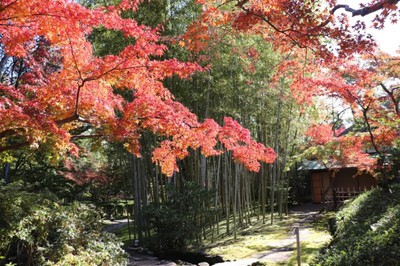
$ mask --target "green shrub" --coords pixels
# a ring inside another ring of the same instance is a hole
[[[383,192],[380,188],[364,193],[344,206],[341,210],[337,212],[334,222],[333,238],[328,248],[322,251],[316,262],[319,265],[400,265],[400,185],[396,184],[391,187],[392,193]]]
[[[92,206],[76,202],[65,206],[57,203],[56,198],[49,193],[43,192],[27,191],[22,183],[15,183],[0,187],[0,254],[5,257],[1,263],[11,262],[21,265],[109,265],[112,261],[112,265],[125,265],[125,252],[120,248],[121,244],[117,242],[115,236],[101,231],[102,226],[99,222],[99,216]]]
[[[160,204],[152,203],[147,206],[144,210],[144,217],[149,221],[152,228],[156,231],[158,247],[162,249],[178,249],[183,248],[201,238],[200,236],[202,227],[207,219],[213,212],[207,207],[213,200],[213,192],[201,188],[196,183],[186,182],[180,190],[168,185],[167,192],[169,196],[169,200],[165,203]]]

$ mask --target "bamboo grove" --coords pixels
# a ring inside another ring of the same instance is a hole
[[[234,162],[227,150],[220,156],[207,158],[198,151],[192,151],[189,157],[179,162],[179,170],[170,177],[163,175],[160,169],[150,162],[150,152],[160,139],[151,134],[143,138],[141,159],[131,155],[120,157],[119,165],[128,184],[126,188],[134,200],[133,217],[135,238],[141,241],[150,236],[152,227],[143,215],[148,205],[155,204],[164,205],[171,199],[165,186],[173,186],[175,190],[182,191],[187,182],[196,184],[202,189],[210,192],[208,201],[203,203],[208,211],[194,219],[200,229],[196,238],[198,242],[211,233],[211,237],[215,238],[223,234],[233,234],[235,238],[239,230],[251,225],[252,216],[265,223],[273,223],[276,218],[281,218],[287,213],[289,201],[296,201],[293,186],[303,186],[296,183],[297,176],[296,165],[297,152],[304,143],[300,137],[310,121],[316,116],[316,111],[298,103],[291,95],[289,86],[292,81],[291,73],[278,73],[280,67],[296,55],[290,53],[280,54],[258,36],[248,33],[240,33],[231,28],[220,29],[215,28],[215,40],[207,49],[197,52],[188,53],[183,43],[176,41],[167,56],[195,60],[208,69],[202,73],[197,74],[190,80],[182,80],[175,76],[165,81],[165,86],[169,88],[176,98],[202,119],[212,116],[218,123],[222,122],[224,116],[231,116],[251,131],[254,138],[269,147],[273,147],[278,154],[278,159],[271,165],[263,164],[259,173],[251,172],[241,165]],[[169,21],[170,27],[164,31],[170,35],[163,37],[167,39],[180,34],[196,15],[196,5],[191,2],[166,2],[152,1],[145,4],[139,19],[158,17],[147,13],[164,11],[159,17]]]

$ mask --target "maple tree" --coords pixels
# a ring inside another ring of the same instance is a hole
[[[328,157],[343,164],[357,166],[359,170],[365,170],[373,173],[383,180],[387,179],[387,171],[391,169],[392,154],[399,146],[399,129],[400,119],[399,104],[400,98],[399,57],[381,53],[373,55],[366,55],[357,61],[346,61],[340,60],[331,63],[329,70],[325,69],[312,78],[309,82],[314,85],[319,94],[341,99],[347,105],[351,108],[355,121],[360,121],[359,127],[346,134],[333,134],[332,125],[320,125],[318,130],[309,130],[308,134],[317,145],[324,145],[332,152]]]
[[[140,156],[140,137],[142,132],[149,131],[165,138],[153,153],[153,161],[160,164],[164,173],[169,175],[178,170],[175,159],[182,159],[189,154],[188,149],[201,149],[205,156],[221,154],[215,147],[218,141],[233,152],[234,159],[245,164],[250,170],[257,171],[260,166],[259,161],[270,163],[274,161],[276,156],[273,150],[251,139],[250,132],[231,119],[225,117],[225,123],[222,127],[209,118],[200,123],[194,114],[174,99],[173,95],[163,86],[162,81],[166,78],[175,75],[185,79],[195,72],[204,70],[196,63],[184,63],[174,59],[160,60],[167,48],[160,44],[158,30],[137,24],[135,20],[122,18],[121,12],[128,9],[135,10],[139,2],[135,1],[122,1],[119,5],[89,9],[73,2],[60,0],[34,1],[8,0],[0,4],[0,29],[2,49],[2,74],[0,106],[0,151],[4,152],[28,145],[33,149],[44,143],[51,144],[55,157],[66,153],[78,155],[78,147],[72,142],[75,138],[100,137],[106,140],[124,142],[127,149],[136,155]],[[132,42],[116,55],[95,56],[88,38],[89,34],[98,27],[121,32],[127,38],[131,38]],[[134,96],[132,101],[126,100],[117,93],[116,88],[123,90],[131,90]],[[89,125],[90,131],[85,130]]]
[[[313,104],[313,97],[327,95],[340,98],[352,107],[355,117],[361,119],[365,125],[365,132],[343,136],[334,131],[332,125],[316,125],[310,128],[307,133],[311,138],[314,145],[328,147],[332,154],[323,153],[328,157],[344,161],[349,165],[358,166],[360,170],[373,171],[383,167],[388,147],[395,147],[398,140],[398,86],[396,60],[377,56],[375,40],[365,32],[366,24],[359,20],[353,26],[349,22],[348,15],[355,17],[371,15],[372,26],[379,29],[389,22],[396,23],[399,17],[397,0],[374,0],[357,7],[340,3],[339,1],[251,1],[247,0],[237,1],[224,1],[206,0],[198,2],[204,5],[201,17],[193,23],[184,37],[187,46],[195,51],[209,45],[216,37],[215,30],[209,26],[225,29],[228,24],[238,31],[255,33],[260,35],[282,53],[287,55],[286,60],[280,65],[274,79],[278,81],[281,76],[290,74],[292,95],[299,104]],[[364,150],[375,150],[378,159],[370,157]],[[392,80],[391,86],[386,85],[387,80]],[[378,94],[377,87],[383,92]],[[363,60],[357,60],[361,56]]]
[[[57,150],[77,154],[77,148],[71,140],[89,136],[85,134],[70,134],[74,132],[80,132],[85,125],[91,125],[92,136],[125,142],[128,149],[135,154],[140,155],[140,133],[147,130],[165,137],[160,146],[154,150],[153,160],[162,164],[164,172],[170,174],[177,169],[175,158],[181,159],[187,156],[189,148],[200,148],[206,156],[220,154],[215,148],[218,140],[233,151],[234,159],[245,163],[249,169],[256,170],[260,167],[258,161],[272,162],[275,158],[273,151],[262,146],[250,139],[240,126],[227,118],[222,128],[211,120],[199,121],[187,108],[175,101],[173,96],[162,84],[163,80],[174,75],[185,78],[202,69],[198,64],[180,62],[176,59],[164,60],[158,59],[166,52],[166,46],[159,43],[158,30],[137,24],[135,20],[123,18],[121,12],[138,9],[139,1],[121,1],[118,5],[88,9],[79,4],[60,0],[52,1],[30,2],[10,0],[1,3],[2,83],[1,113],[2,117],[0,137],[2,152],[29,145],[32,149],[45,142],[52,144]],[[301,57],[307,57],[307,50],[311,50],[315,59],[323,58],[332,60],[335,51],[342,57],[361,51],[370,52],[375,46],[369,35],[364,35],[362,23],[358,23],[351,29],[347,24],[346,15],[334,16],[337,10],[343,9],[355,16],[363,16],[382,10],[375,19],[376,27],[382,27],[386,19],[396,20],[396,5],[398,1],[388,0],[374,1],[357,9],[344,5],[338,5],[336,1],[308,1],[302,4],[295,1],[257,1],[198,1],[203,7],[203,12],[197,21],[190,26],[180,44],[194,50],[202,49],[216,35],[210,28],[231,24],[234,29],[258,33],[282,52],[290,52],[297,46],[306,50]],[[88,37],[93,30],[100,27],[119,32],[133,41],[116,55],[94,56]],[[304,102],[313,92],[303,90],[306,80],[301,72],[293,71],[295,78],[292,87],[300,102]],[[133,90],[134,98],[131,102],[123,99],[114,89]],[[282,69],[294,69],[305,63],[295,59],[282,64]]]
[[[271,43],[286,59],[279,65],[274,81],[285,75],[292,75],[292,96],[301,104],[312,104],[312,98],[315,94],[312,84],[308,84],[309,78],[314,72],[318,72],[321,67],[329,68],[331,61],[335,62],[339,58],[346,60],[352,60],[354,55],[374,53],[376,46],[375,42],[371,35],[365,32],[366,27],[365,22],[359,20],[351,26],[347,15],[358,16],[364,16],[372,14],[378,14],[372,19],[374,28],[383,28],[388,19],[391,23],[396,23],[398,18],[397,5],[398,1],[388,0],[378,0],[362,5],[358,8],[352,8],[348,5],[341,4],[337,1],[307,1],[303,2],[287,0],[279,1],[228,1],[205,0],[197,2],[203,6],[203,12],[199,18],[188,27],[188,31],[183,37],[184,43],[187,47],[195,52],[206,48],[218,38],[218,28],[225,32],[230,26],[237,31],[248,32],[262,36],[265,41]],[[341,9],[346,12],[340,14]]]
[[[244,0],[230,1],[208,0],[197,0],[199,4],[203,5],[203,12],[199,19],[190,26],[186,35],[188,44],[193,49],[200,49],[215,37],[213,31],[209,30],[209,26],[218,26],[231,25],[239,31],[250,31],[261,34],[267,42],[274,44],[275,48],[283,52],[290,51],[294,46],[309,49],[320,58],[330,59],[337,54],[343,58],[358,52],[372,52],[375,46],[375,42],[371,36],[365,33],[366,24],[359,20],[354,25],[350,25],[347,14],[354,16],[365,16],[373,13],[377,14],[373,20],[373,27],[382,28],[388,20],[395,24],[398,19],[397,4],[399,0],[372,0],[356,9],[335,0],[320,1],[322,0],[302,1],[283,0],[279,1],[260,1]],[[339,14],[342,9],[346,13]]]

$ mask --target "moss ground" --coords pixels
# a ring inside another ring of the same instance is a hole
[[[297,265],[295,235],[294,237],[293,227],[299,219],[299,215],[289,215],[280,220],[277,218],[271,226],[270,219],[263,223],[255,217],[252,220],[252,225],[242,229],[235,240],[233,234],[222,234],[211,243],[211,237],[204,241],[204,248],[206,252],[211,254],[220,255],[226,260],[236,260],[254,257],[261,257],[261,262],[266,265]],[[325,246],[330,241],[331,237],[327,230],[327,225],[328,217],[333,215],[330,213],[325,213],[309,224],[304,224],[305,229],[300,229],[301,255],[302,265],[308,265],[313,259],[321,248]],[[262,254],[270,254],[280,252],[279,250],[283,250],[281,257],[277,254],[269,259],[266,257],[262,258]],[[221,224],[222,231],[224,228]]]

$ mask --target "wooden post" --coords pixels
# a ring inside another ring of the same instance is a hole
[[[301,257],[300,242],[299,231],[299,227],[297,227],[299,226],[295,227],[296,240],[297,252],[297,262],[298,266],[302,265],[301,264]]]
[[[334,210],[336,211],[338,207],[338,201],[336,188],[333,188],[333,196]]]

